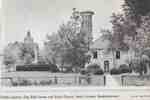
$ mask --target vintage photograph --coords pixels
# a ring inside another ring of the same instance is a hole
[[[82,86],[84,87],[89,86],[112,87],[121,87],[134,86],[138,87],[145,86],[150,86],[150,0],[2,0],[2,9],[1,13],[2,17],[1,32],[2,33],[1,37],[0,59],[1,65],[1,86],[7,87],[30,86],[66,86],[64,87],[73,86]]]

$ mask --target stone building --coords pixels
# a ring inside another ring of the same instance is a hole
[[[92,17],[94,14],[94,12],[92,11],[84,11],[80,12],[80,13],[82,20],[81,31],[85,32],[87,36],[87,40],[91,42],[92,42],[93,38],[92,31],[93,33],[93,26]]]
[[[112,68],[116,67],[117,69],[120,65],[124,64],[128,65],[129,64],[129,60],[133,59],[135,55],[133,50],[130,47],[130,49],[126,51],[118,50],[120,49],[116,50],[112,50],[110,47],[111,41],[107,40],[108,39],[103,39],[103,37],[102,37],[98,38],[98,39],[94,41],[92,45],[90,45],[91,59],[90,63],[95,63],[101,66],[101,67],[105,72],[109,72]]]
[[[101,66],[101,67],[105,72],[109,72],[110,69],[113,68],[114,63],[113,59],[114,60],[113,52],[111,51],[108,52],[107,50],[108,50],[110,42],[109,40],[104,40],[104,39],[100,37],[99,39],[98,37],[98,39],[94,41],[92,45],[90,45],[91,59],[90,63],[95,63]]]
[[[94,14],[94,12],[92,11],[77,11],[76,8],[73,8],[73,12],[71,17],[71,21],[75,23],[73,24],[77,24],[75,25],[74,25],[78,31],[78,32],[82,32],[86,33],[85,40],[89,42],[89,44],[91,44],[93,39],[93,33],[92,35],[93,29],[93,21],[92,23],[93,18],[92,18]]]

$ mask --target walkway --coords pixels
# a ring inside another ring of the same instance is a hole
[[[114,77],[109,74],[104,75],[106,76],[106,86],[110,87],[114,87],[119,86],[119,83],[113,78]]]

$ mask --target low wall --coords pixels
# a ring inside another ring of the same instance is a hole
[[[122,85],[125,86],[150,86],[150,75],[139,76],[135,75],[125,75],[121,77],[122,81]]]

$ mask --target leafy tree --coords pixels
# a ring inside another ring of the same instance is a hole
[[[132,19],[133,20],[138,24],[140,25],[141,21],[141,16],[145,16],[150,13],[150,8],[149,4],[150,6],[150,1],[148,0],[124,0],[123,10],[128,17],[129,15]]]
[[[106,39],[112,41],[112,35],[113,35],[111,31],[112,30],[105,29],[101,29],[101,31],[103,39]]]
[[[124,37],[127,35],[133,37],[133,39],[134,39],[137,33],[136,32],[137,25],[136,24],[130,17],[125,16],[122,14],[113,14],[111,18],[111,22],[113,26],[112,27],[112,31],[113,35],[112,38],[113,48],[115,48],[123,50],[127,50],[129,49],[129,45],[127,45],[124,41]]]
[[[31,64],[33,62],[35,54],[34,56],[34,49],[33,45],[27,45],[21,42],[13,42],[15,43],[10,43],[5,47],[4,52],[4,58],[3,62],[6,66],[6,69],[9,69],[15,66],[15,65],[22,64]]]
[[[144,16],[149,16],[150,10],[150,5],[149,7],[150,1],[148,0],[124,0],[124,3],[122,7],[123,9],[123,13],[121,14],[122,13],[117,14],[113,14],[111,18],[112,27],[113,37],[113,41],[114,47],[119,48],[121,48],[123,50],[128,50],[129,47],[130,46],[125,43],[124,44],[124,39],[125,35],[127,35],[133,37],[133,41],[137,40],[137,34],[140,35],[143,33],[139,33],[139,29],[146,26],[142,26],[144,22],[143,19]],[[140,37],[142,38],[141,35]],[[136,41],[139,42],[141,41]]]
[[[113,44],[113,32],[112,34],[111,30],[105,29],[101,29],[101,34],[102,32],[101,38],[104,40],[109,40],[110,42],[110,43],[107,49],[108,52],[114,50],[115,50],[115,48]]]
[[[122,7],[123,9],[123,13],[113,13],[111,18],[112,28],[112,48],[120,49],[122,50],[126,50],[126,51],[130,49],[130,50],[134,50],[134,52],[136,57],[140,57],[143,50],[149,47],[150,47],[150,33],[149,35],[150,29],[150,5],[150,1],[148,0],[123,0],[125,1]]]
[[[133,37],[133,41],[134,41],[139,33],[137,30],[142,27],[143,23],[143,16],[147,16],[149,14],[150,10],[150,5],[149,7],[150,1],[148,0],[124,0],[124,3],[122,7],[123,9],[123,13],[121,14],[122,13],[117,14],[113,13],[111,19],[112,27],[113,37],[113,41],[114,47],[119,48],[121,48],[123,50],[128,50],[129,46],[125,43],[124,44],[124,39],[125,35],[127,35]]]
[[[60,52],[62,54],[63,53],[61,47],[63,47],[61,43],[62,43],[60,40],[60,38],[58,34],[54,33],[51,35],[47,35],[47,40],[44,45],[43,56],[46,63],[51,63],[56,64],[56,61],[57,57],[61,56],[60,55]],[[63,63],[63,61],[60,62]]]
[[[13,67],[13,65],[22,63],[22,59],[21,61],[22,57],[22,53],[21,48],[22,48],[22,44],[18,42],[14,42],[16,43],[10,43],[5,47],[4,52],[4,57],[3,62],[6,66],[6,70],[7,68],[8,70]]]
[[[141,24],[139,28],[137,30],[136,42],[137,50],[138,48],[141,53],[145,48],[149,48],[150,46],[150,16],[142,16],[141,19]]]
[[[62,24],[59,29],[57,33],[53,34],[50,36],[48,36],[48,42],[46,42],[46,47],[47,51],[48,51],[46,55],[50,55],[49,56],[51,60],[52,61],[56,63],[58,59],[60,60],[61,64],[61,65],[68,64],[69,64],[75,68],[79,67],[83,67],[84,65],[87,61],[89,57],[85,54],[88,52],[88,41],[85,41],[85,35],[86,33],[79,31],[78,27],[77,27],[73,25],[77,25],[70,21],[66,24]]]
[[[22,47],[21,43],[17,42],[13,43],[10,43],[5,47],[4,52],[4,64],[8,65],[9,64],[13,64],[17,62],[17,60],[21,59],[21,53],[22,55],[21,48]]]

